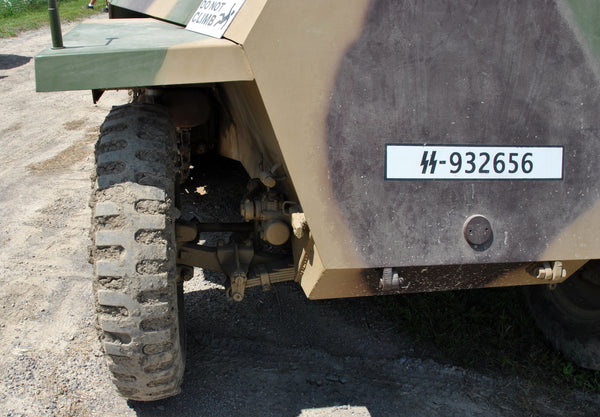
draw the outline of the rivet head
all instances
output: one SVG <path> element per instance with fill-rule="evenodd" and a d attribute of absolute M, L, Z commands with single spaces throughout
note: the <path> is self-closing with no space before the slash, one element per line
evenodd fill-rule
<path fill-rule="evenodd" d="M 467 219 L 463 227 L 463 234 L 466 240 L 470 245 L 477 246 L 485 245 L 490 242 L 493 236 L 491 225 L 488 219 L 481 215 L 474 215 Z"/>

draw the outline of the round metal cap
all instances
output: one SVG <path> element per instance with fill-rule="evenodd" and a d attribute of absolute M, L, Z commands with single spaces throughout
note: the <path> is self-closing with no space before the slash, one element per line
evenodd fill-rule
<path fill-rule="evenodd" d="M 475 245 L 479 246 L 488 243 L 491 239 L 493 235 L 491 225 L 487 218 L 481 215 L 475 215 L 468 218 L 464 225 L 463 230 L 464 237 L 470 245 Z"/>

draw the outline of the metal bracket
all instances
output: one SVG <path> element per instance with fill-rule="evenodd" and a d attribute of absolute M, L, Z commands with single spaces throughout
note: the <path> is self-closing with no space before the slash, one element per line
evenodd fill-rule
<path fill-rule="evenodd" d="M 538 279 L 546 281 L 555 281 L 564 279 L 567 275 L 567 271 L 563 267 L 562 261 L 556 261 L 552 263 L 548 262 L 543 262 L 542 266 L 534 270 L 532 274 Z"/>
<path fill-rule="evenodd" d="M 399 291 L 404 281 L 404 277 L 403 279 L 394 268 L 383 268 L 382 278 L 381 276 L 378 290 L 385 292 L 395 291 Z"/>
<path fill-rule="evenodd" d="M 243 300 L 249 266 L 254 256 L 254 250 L 252 246 L 248 245 L 238 245 L 236 242 L 226 245 L 221 240 L 217 247 L 217 258 L 223 270 L 230 280 L 230 287 L 228 290 L 228 294 L 233 300 L 238 302 Z"/>
<path fill-rule="evenodd" d="M 271 288 L 271 284 L 268 271 L 265 265 L 258 265 L 255 269 L 256 275 L 258 275 L 260 280 L 260 284 L 265 292 L 270 290 Z M 246 286 L 249 287 L 250 282 L 249 280 Z"/>

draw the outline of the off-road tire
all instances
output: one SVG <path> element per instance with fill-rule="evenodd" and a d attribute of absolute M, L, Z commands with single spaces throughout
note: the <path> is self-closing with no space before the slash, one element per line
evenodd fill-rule
<path fill-rule="evenodd" d="M 182 381 L 184 366 L 182 285 L 177 283 L 175 221 L 178 212 L 174 205 L 177 160 L 176 137 L 166 109 L 155 105 L 129 104 L 113 108 L 101 127 L 99 140 L 96 146 L 96 176 L 91 200 L 92 214 L 92 244 L 91 255 L 95 273 L 94 290 L 98 326 L 107 364 L 113 381 L 121 395 L 132 400 L 151 401 L 179 394 Z"/>
<path fill-rule="evenodd" d="M 600 261 L 596 260 L 588 263 L 563 283 L 559 284 L 555 288 L 544 285 L 526 287 L 526 293 L 529 305 L 538 326 L 546 338 L 551 342 L 554 347 L 578 365 L 585 368 L 600 370 Z"/>

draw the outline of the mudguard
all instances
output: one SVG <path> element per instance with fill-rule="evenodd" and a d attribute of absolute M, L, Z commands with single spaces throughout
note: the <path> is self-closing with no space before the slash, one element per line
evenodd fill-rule
<path fill-rule="evenodd" d="M 253 75 L 243 50 L 240 45 L 226 39 L 217 39 L 186 30 L 181 26 L 149 18 L 117 19 L 105 21 L 86 21 L 65 35 L 63 49 L 48 48 L 35 57 L 36 91 L 52 91 L 94 89 L 111 89 L 214 82 L 253 80 Z"/>

